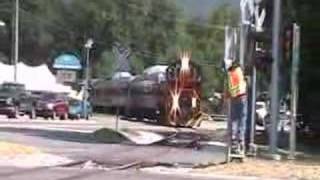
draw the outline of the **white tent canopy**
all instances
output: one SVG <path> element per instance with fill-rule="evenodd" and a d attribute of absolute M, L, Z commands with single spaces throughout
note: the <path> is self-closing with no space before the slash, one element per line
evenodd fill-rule
<path fill-rule="evenodd" d="M 40 91 L 61 92 L 69 93 L 72 91 L 71 87 L 60 84 L 58 84 L 55 77 L 50 71 L 46 65 L 41 65 L 36 67 L 32 67 L 24 64 L 25 63 L 18 63 L 17 66 L 17 82 L 25 85 L 27 90 L 36 91 Z M 0 85 L 4 82 L 13 82 L 14 80 L 14 66 L 10 65 L 6 65 L 0 62 Z"/>

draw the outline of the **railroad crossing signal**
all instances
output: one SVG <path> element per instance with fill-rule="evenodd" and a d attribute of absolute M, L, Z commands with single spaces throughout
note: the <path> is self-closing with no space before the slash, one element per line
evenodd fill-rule
<path fill-rule="evenodd" d="M 284 34 L 285 32 L 284 37 L 283 43 L 284 47 L 284 60 L 289 61 L 291 61 L 292 58 L 293 38 L 292 26 L 290 25 L 289 27 L 285 29 Z"/>

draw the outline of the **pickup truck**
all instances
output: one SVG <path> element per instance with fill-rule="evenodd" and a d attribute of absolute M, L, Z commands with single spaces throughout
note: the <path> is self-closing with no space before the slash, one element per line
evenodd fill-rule
<path fill-rule="evenodd" d="M 21 115 L 28 115 L 31 119 L 35 118 L 35 111 L 34 107 L 36 102 L 36 99 L 32 96 L 31 92 L 26 91 L 25 86 L 22 84 L 17 83 L 5 82 L 0 87 L 0 115 L 5 115 L 9 118 L 17 118 Z"/>

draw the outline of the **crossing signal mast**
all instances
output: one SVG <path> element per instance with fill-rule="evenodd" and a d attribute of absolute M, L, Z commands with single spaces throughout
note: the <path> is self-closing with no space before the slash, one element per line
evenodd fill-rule
<path fill-rule="evenodd" d="M 299 58 L 299 34 L 299 26 L 290 24 L 290 17 L 282 17 L 282 9 L 286 7 L 286 1 L 276 0 L 241 0 L 240 5 L 241 11 L 240 56 L 240 62 L 244 59 L 243 65 L 251 75 L 251 86 L 249 102 L 251 102 L 251 109 L 250 107 L 249 112 L 251 122 L 250 141 L 250 148 L 251 150 L 255 149 L 254 142 L 256 92 L 257 71 L 262 71 L 265 75 L 271 69 L 270 75 L 271 77 L 270 89 L 271 103 L 271 126 L 269 136 L 270 157 L 273 159 L 277 159 L 281 158 L 277 153 L 277 147 L 279 112 L 279 89 L 280 63 L 282 63 L 282 59 L 286 60 L 290 62 L 291 59 L 295 60 L 291 69 L 297 69 L 297 66 Z M 292 107 L 293 111 L 296 111 L 297 92 L 297 71 L 295 70 L 291 78 L 292 80 L 292 88 L 291 92 L 296 95 L 290 99 L 296 107 Z M 295 138 L 295 127 L 292 126 L 293 131 L 291 133 L 290 143 L 291 151 L 291 156 L 294 156 Z M 282 25 L 281 21 L 286 22 L 286 26 Z M 290 124 L 295 124 L 294 122 Z"/>
<path fill-rule="evenodd" d="M 257 69 L 262 70 L 270 69 L 271 65 L 271 89 L 270 93 L 271 97 L 271 127 L 269 135 L 270 155 L 272 159 L 279 159 L 277 152 L 277 128 L 279 113 L 279 83 L 278 85 L 279 77 L 280 47 L 280 28 L 281 0 L 275 0 L 271 1 L 263 0 L 241 0 L 242 6 L 243 7 L 245 3 L 250 13 L 247 19 L 249 22 L 248 33 L 245 46 L 246 52 L 245 56 L 248 60 L 246 64 L 251 76 L 251 87 L 249 104 L 251 104 L 250 115 L 251 124 L 250 129 L 250 134 L 249 151 L 254 153 L 255 149 L 254 140 L 255 129 L 256 95 L 256 91 Z"/>
<path fill-rule="evenodd" d="M 293 40 L 293 27 L 294 26 L 290 25 L 289 26 L 285 28 L 284 33 L 283 45 L 284 53 L 283 52 L 284 56 L 284 60 L 288 62 L 291 61 L 292 57 Z"/>
<path fill-rule="evenodd" d="M 271 35 L 272 33 L 269 27 L 271 26 L 270 22 L 270 14 L 269 1 L 263 0 L 240 0 L 241 13 L 240 36 L 240 51 L 239 55 L 240 63 L 250 76 L 249 101 L 249 107 L 248 112 L 250 123 L 249 152 L 255 155 L 256 149 L 254 142 L 255 127 L 256 95 L 256 91 L 257 69 L 262 70 L 266 70 L 271 63 L 272 59 L 270 55 L 271 41 Z"/>

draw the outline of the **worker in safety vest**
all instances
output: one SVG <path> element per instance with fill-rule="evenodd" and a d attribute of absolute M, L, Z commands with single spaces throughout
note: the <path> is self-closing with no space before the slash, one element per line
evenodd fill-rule
<path fill-rule="evenodd" d="M 232 122 L 232 144 L 231 151 L 237 154 L 244 153 L 245 139 L 246 128 L 247 114 L 247 85 L 243 71 L 240 66 L 231 59 L 227 59 L 225 62 L 225 67 L 227 71 L 227 77 L 228 81 L 227 82 L 228 86 L 227 87 L 228 91 L 227 94 L 229 98 L 230 96 L 231 102 L 231 115 L 230 119 Z"/>

